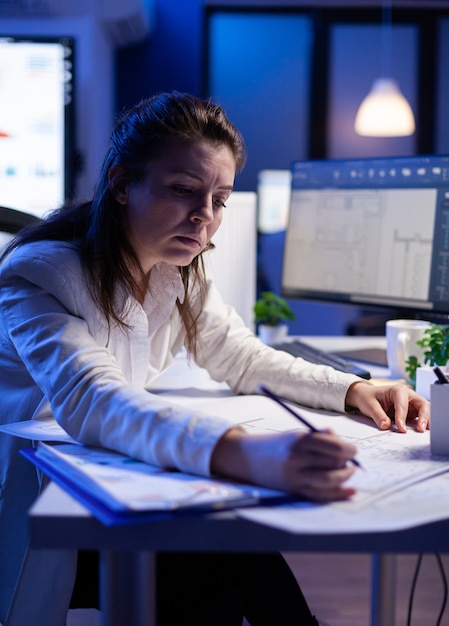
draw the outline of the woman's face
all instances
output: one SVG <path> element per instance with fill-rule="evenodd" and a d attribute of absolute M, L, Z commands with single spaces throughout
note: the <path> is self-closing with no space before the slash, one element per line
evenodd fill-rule
<path fill-rule="evenodd" d="M 223 208 L 232 190 L 235 176 L 235 158 L 227 146 L 217 146 L 208 141 L 204 140 L 194 143 L 172 142 L 160 157 L 151 161 L 144 179 L 138 183 L 131 183 L 115 193 L 115 197 L 126 209 L 126 220 L 129 238 L 144 272 L 149 272 L 154 265 L 161 261 L 179 266 L 186 266 L 202 251 L 211 239 L 221 223 Z"/>

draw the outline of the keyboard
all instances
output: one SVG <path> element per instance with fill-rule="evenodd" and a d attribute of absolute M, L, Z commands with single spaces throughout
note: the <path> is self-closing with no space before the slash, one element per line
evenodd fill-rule
<path fill-rule="evenodd" d="M 284 351 L 296 357 L 301 357 L 306 360 L 315 364 L 326 365 L 330 366 L 342 372 L 354 374 L 365 379 L 370 379 L 371 376 L 369 371 L 338 355 L 321 350 L 299 340 L 294 340 L 275 344 L 271 347 Z"/>

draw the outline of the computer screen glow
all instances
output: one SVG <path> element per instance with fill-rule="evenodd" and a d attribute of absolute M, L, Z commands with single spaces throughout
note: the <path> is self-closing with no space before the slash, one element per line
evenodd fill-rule
<path fill-rule="evenodd" d="M 27 212 L 40 217 L 50 210 L 62 204 L 67 196 L 71 180 L 71 161 L 73 100 L 73 41 L 69 38 L 48 39 L 0 36 L 0 205 Z"/>
<path fill-rule="evenodd" d="M 292 167 L 292 191 L 283 262 L 282 293 L 288 297 L 398 309 L 449 314 L 449 156 L 414 156 L 405 158 L 313 161 L 296 161 Z"/>

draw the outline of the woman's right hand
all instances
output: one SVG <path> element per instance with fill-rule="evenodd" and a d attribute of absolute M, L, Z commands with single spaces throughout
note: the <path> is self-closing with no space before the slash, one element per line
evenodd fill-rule
<path fill-rule="evenodd" d="M 231 428 L 218 442 L 212 457 L 212 472 L 249 483 L 285 491 L 317 501 L 345 500 L 354 495 L 356 489 L 343 485 L 354 474 L 355 468 L 349 464 L 356 454 L 356 446 L 342 440 L 330 430 L 313 433 L 292 432 L 254 435 L 246 432 L 240 428 Z"/>

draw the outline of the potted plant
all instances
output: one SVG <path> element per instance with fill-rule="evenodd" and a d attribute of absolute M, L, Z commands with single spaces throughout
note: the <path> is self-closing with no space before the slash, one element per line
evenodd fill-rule
<path fill-rule="evenodd" d="M 288 326 L 282 322 L 295 319 L 295 315 L 286 300 L 270 291 L 264 291 L 256 302 L 253 309 L 254 313 L 254 320 L 258 330 L 259 336 L 264 343 L 273 344 L 282 342 L 286 337 L 288 330 Z"/>
<path fill-rule="evenodd" d="M 416 342 L 420 347 L 424 349 L 424 360 L 421 364 L 416 356 L 410 356 L 406 363 L 406 370 L 409 375 L 411 383 L 415 386 L 418 368 L 429 366 L 445 366 L 449 360 L 449 325 L 444 325 L 432 323 L 424 330 L 424 337 Z"/>

